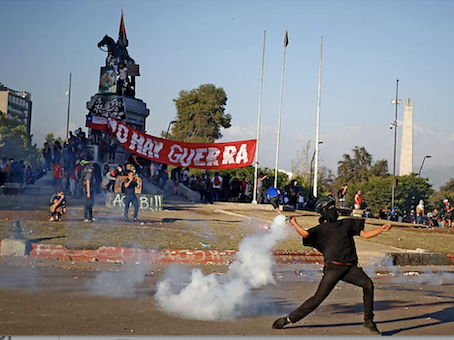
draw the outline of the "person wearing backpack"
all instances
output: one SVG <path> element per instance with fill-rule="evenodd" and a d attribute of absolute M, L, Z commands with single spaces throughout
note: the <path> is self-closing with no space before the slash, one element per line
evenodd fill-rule
<path fill-rule="evenodd" d="M 340 207 L 343 208 L 345 207 L 346 193 L 347 193 L 348 185 L 346 184 L 344 184 L 342 188 L 338 190 L 338 198 L 340 203 Z"/>
<path fill-rule="evenodd" d="M 222 184 L 223 179 L 222 178 L 217 171 L 211 180 L 212 193 L 212 197 L 213 201 L 219 201 L 220 196 L 221 192 Z"/>

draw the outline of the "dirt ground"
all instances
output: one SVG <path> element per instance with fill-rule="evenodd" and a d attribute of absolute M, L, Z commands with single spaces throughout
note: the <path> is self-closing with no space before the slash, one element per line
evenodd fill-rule
<path fill-rule="evenodd" d="M 174 336 L 178 335 L 193 336 L 284 336 L 367 336 L 371 335 L 362 325 L 362 294 L 359 288 L 341 282 L 332 293 L 318 309 L 300 322 L 290 325 L 281 330 L 272 330 L 271 325 L 276 318 L 287 314 L 313 293 L 320 278 L 319 268 L 313 267 L 307 276 L 297 275 L 305 265 L 275 266 L 276 285 L 269 285 L 253 291 L 253 301 L 256 305 L 255 312 L 230 321 L 205 321 L 184 319 L 168 315 L 161 310 L 154 298 L 157 282 L 167 267 L 155 265 L 148 269 L 143 283 L 127 297 L 108 297 L 88 288 L 87 283 L 92 282 L 100 272 L 109 272 L 115 277 L 130 269 L 121 265 L 44 260 L 14 257 L 10 258 L 0 258 L 0 334 L 17 335 L 72 335 L 87 336 L 91 335 L 118 336 Z M 431 335 L 454 335 L 454 276 L 440 285 L 417 284 L 408 277 L 403 284 L 396 284 L 388 277 L 375 277 L 375 313 L 378 326 L 384 335 L 414 336 Z M 226 266 L 200 266 L 204 273 L 225 272 Z"/>
<path fill-rule="evenodd" d="M 124 275 L 129 275 L 133 264 L 124 265 L 47 260 L 24 257 L 0 257 L 0 334 L 15 335 L 62 336 L 119 336 L 123 338 L 133 336 L 359 336 L 371 335 L 362 325 L 362 294 L 359 288 L 341 282 L 317 310 L 302 321 L 281 330 L 272 330 L 271 325 L 276 318 L 287 314 L 315 292 L 320 276 L 320 267 L 301 264 L 285 265 L 276 265 L 273 273 L 276 283 L 252 291 L 253 312 L 246 313 L 234 320 L 220 321 L 204 321 L 180 318 L 166 314 L 156 303 L 155 296 L 157 283 L 169 266 L 148 265 L 143 282 L 133 289 L 106 296 L 104 291 L 92 287 L 99 274 L 109 273 L 112 282 L 116 282 Z M 422 276 L 397 276 L 375 275 L 375 313 L 378 326 L 384 335 L 415 336 L 432 335 L 454 335 L 454 275 L 452 269 L 440 268 L 445 275 L 442 281 L 439 274 L 426 274 L 430 279 L 420 281 Z M 209 222 L 211 228 L 219 228 L 221 233 L 236 227 L 241 220 L 244 235 L 251 228 L 247 215 L 253 216 L 250 211 L 242 212 L 247 217 L 225 214 L 216 210 L 230 210 L 233 214 L 241 212 L 237 205 L 195 205 L 184 202 L 168 202 L 165 207 L 174 211 L 170 218 L 167 212 L 151 212 L 141 215 L 148 221 L 156 224 L 163 223 L 167 229 L 181 234 Z M 27 223 L 43 223 L 47 220 L 46 202 L 43 197 L 35 196 L 23 197 L 13 196 L 9 197 L 1 196 L 0 201 L 0 218 L 7 229 L 12 220 L 19 217 L 23 222 L 24 231 L 29 232 Z M 356 239 L 359 256 L 375 253 L 383 254 L 395 248 L 368 240 Z M 99 228 L 115 228 L 121 219 L 121 212 L 111 215 L 106 207 L 94 206 L 99 218 Z M 74 213 L 67 216 L 72 231 L 76 232 L 83 227 L 81 202 L 76 201 L 70 205 Z M 228 267 L 207 265 L 198 267 L 205 273 L 224 273 Z M 144 229 L 141 225 L 127 224 L 128 233 Z M 301 251 L 301 242 L 295 233 L 289 236 Z M 268 220 L 269 212 L 254 211 L 257 217 Z M 425 268 L 406 269 L 414 273 L 434 270 Z M 40 229 L 34 228 L 34 234 L 26 234 L 31 237 L 43 237 L 47 235 L 36 235 Z M 146 230 L 163 228 L 151 224 Z M 256 219 L 251 227 L 262 222 Z M 230 240 L 237 244 L 240 238 Z M 316 218 L 309 213 L 307 219 Z"/>

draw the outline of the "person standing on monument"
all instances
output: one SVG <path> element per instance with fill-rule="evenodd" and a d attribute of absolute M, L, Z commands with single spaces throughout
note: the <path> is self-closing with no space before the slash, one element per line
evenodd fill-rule
<path fill-rule="evenodd" d="M 358 258 L 355 243 L 353 236 L 359 236 L 366 239 L 374 237 L 380 234 L 391 230 L 391 224 L 387 223 L 373 230 L 364 230 L 365 220 L 349 218 L 338 220 L 338 212 L 335 206 L 335 198 L 331 196 L 326 196 L 319 199 L 315 206 L 316 211 L 321 215 L 319 219 L 320 224 L 307 230 L 299 225 L 295 217 L 290 217 L 289 222 L 303 239 L 303 245 L 316 248 L 323 254 L 324 258 L 323 276 L 314 295 L 287 316 L 279 318 L 272 325 L 272 329 L 281 329 L 289 323 L 295 323 L 302 319 L 317 308 L 328 296 L 340 280 L 363 288 L 364 318 L 363 326 L 376 334 L 380 334 L 373 319 L 374 286 L 372 281 L 358 265 Z"/>

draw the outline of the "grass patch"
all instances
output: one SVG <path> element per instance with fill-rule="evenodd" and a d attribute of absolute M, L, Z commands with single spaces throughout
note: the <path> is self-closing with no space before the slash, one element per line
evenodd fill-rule
<path fill-rule="evenodd" d="M 210 249 L 237 250 L 239 244 L 244 237 L 257 231 L 266 232 L 259 226 L 268 225 L 277 215 L 271 210 L 254 209 L 251 205 L 197 205 L 191 204 L 179 205 L 166 204 L 163 211 L 149 212 L 139 212 L 140 222 L 124 222 L 122 218 L 123 209 L 113 210 L 99 204 L 95 204 L 94 213 L 97 221 L 93 223 L 83 223 L 83 200 L 68 199 L 68 213 L 62 222 L 48 222 L 48 196 L 17 196 L 0 196 L 0 240 L 6 238 L 14 220 L 19 220 L 23 236 L 27 239 L 49 244 L 60 244 L 70 249 L 96 249 L 103 246 L 136 247 L 147 249 Z M 398 248 L 409 249 L 423 248 L 439 253 L 454 253 L 454 230 L 440 229 L 413 229 L 411 224 L 405 227 L 401 223 L 390 231 L 372 239 L 370 241 Z M 312 248 L 302 246 L 302 241 L 295 232 L 291 231 L 290 236 L 274 248 L 282 250 L 312 250 Z M 304 211 L 286 212 L 286 214 L 297 216 L 299 224 L 306 228 L 310 228 L 318 224 L 318 214 Z M 366 229 L 373 229 L 383 222 L 377 220 L 366 220 Z M 221 209 L 241 215 L 243 217 L 216 212 Z M 209 244 L 210 248 L 203 247 L 201 242 Z"/>

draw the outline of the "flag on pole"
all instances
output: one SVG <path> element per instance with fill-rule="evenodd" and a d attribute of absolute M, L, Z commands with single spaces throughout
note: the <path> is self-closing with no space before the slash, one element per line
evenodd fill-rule
<path fill-rule="evenodd" d="M 287 47 L 289 43 L 288 36 L 288 32 L 286 31 L 284 42 L 284 46 Z"/>
<path fill-rule="evenodd" d="M 119 43 L 126 47 L 128 46 L 128 42 L 125 29 L 123 14 L 123 11 L 121 11 L 121 19 L 119 31 L 118 43 Z"/>

